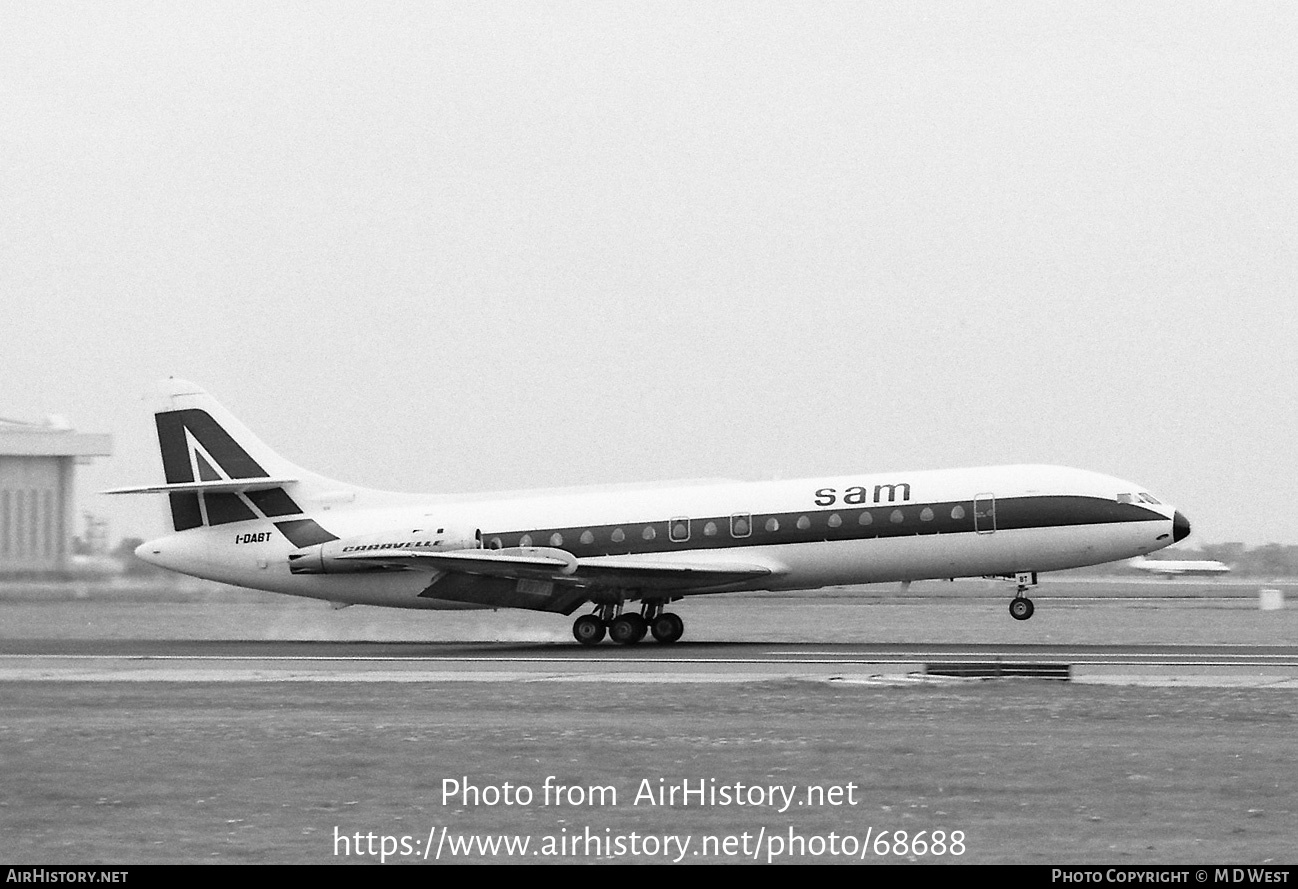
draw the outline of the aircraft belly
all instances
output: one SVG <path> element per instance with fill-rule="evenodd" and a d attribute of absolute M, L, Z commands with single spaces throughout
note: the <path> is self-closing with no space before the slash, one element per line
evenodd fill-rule
<path fill-rule="evenodd" d="M 1078 567 L 1125 558 L 1157 548 L 1157 523 L 1012 529 L 983 534 L 920 535 L 853 541 L 825 541 L 785 547 L 770 554 L 789 568 L 783 576 L 772 578 L 765 589 L 796 590 L 828 586 L 1015 573 L 1022 570 L 1045 571 Z"/>
<path fill-rule="evenodd" d="M 788 566 L 788 573 L 772 582 L 767 588 L 787 590 L 985 574 L 1012 570 L 1017 558 L 1018 544 L 1010 535 L 950 534 L 884 538 L 856 541 L 827 541 L 788 547 L 778 553 L 780 560 Z"/>
<path fill-rule="evenodd" d="M 582 591 L 550 581 L 512 578 L 488 577 L 450 572 L 435 577 L 419 595 L 422 600 L 470 604 L 477 607 L 514 608 L 571 614 L 587 597 Z"/>

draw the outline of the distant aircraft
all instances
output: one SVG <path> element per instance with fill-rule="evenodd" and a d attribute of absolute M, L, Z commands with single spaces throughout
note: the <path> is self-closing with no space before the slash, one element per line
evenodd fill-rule
<path fill-rule="evenodd" d="M 1158 560 L 1139 557 L 1129 561 L 1128 565 L 1133 568 L 1166 577 L 1201 575 L 1220 575 L 1230 572 L 1230 567 L 1220 561 L 1212 560 Z"/>
<path fill-rule="evenodd" d="M 348 604 L 430 609 L 519 608 L 566 614 L 590 607 L 572 626 L 577 641 L 594 646 L 607 635 L 620 644 L 634 644 L 650 633 L 662 644 L 677 641 L 685 624 L 667 605 L 690 595 L 745 590 L 806 590 L 835 585 L 994 575 L 1016 578 L 1019 587 L 1009 609 L 1015 620 L 1030 619 L 1035 606 L 1024 594 L 1037 583 L 1037 573 L 1147 555 L 1189 535 L 1188 519 L 1128 481 L 1053 465 L 864 474 L 793 481 L 658 485 L 636 489 L 428 496 L 392 494 L 332 481 L 294 465 L 272 451 L 201 388 L 175 378 L 162 383 L 162 407 L 154 414 L 166 483 L 104 492 L 167 494 L 175 533 L 141 544 L 135 554 L 147 562 L 204 579 Z"/>

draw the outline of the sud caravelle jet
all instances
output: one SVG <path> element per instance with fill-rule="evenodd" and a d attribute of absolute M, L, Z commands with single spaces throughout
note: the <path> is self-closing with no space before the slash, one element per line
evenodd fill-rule
<path fill-rule="evenodd" d="M 1180 576 L 1217 576 L 1229 573 L 1232 569 L 1223 562 L 1216 560 L 1157 560 L 1140 557 L 1131 560 L 1127 563 L 1129 567 L 1169 579 Z"/>
<path fill-rule="evenodd" d="M 1015 577 L 1019 586 L 1009 610 L 1018 621 L 1030 618 L 1035 606 L 1025 595 L 1039 573 L 1143 556 L 1185 538 L 1191 529 L 1184 515 L 1128 482 L 1096 473 L 1054 466 L 1013 466 L 874 474 L 775 482 L 722 482 L 614 490 L 461 496 L 392 494 L 336 482 L 295 466 L 271 450 L 200 387 L 172 378 L 164 382 L 155 418 L 166 483 L 104 492 L 167 494 L 174 532 L 137 547 L 141 559 L 178 572 L 235 585 L 350 604 L 430 609 L 517 608 L 569 614 L 591 606 L 572 626 L 577 641 L 594 646 L 607 635 L 620 644 L 635 644 L 649 632 L 662 644 L 680 639 L 685 623 L 667 605 L 690 595 L 747 590 L 806 590 L 835 585 L 981 576 Z"/>

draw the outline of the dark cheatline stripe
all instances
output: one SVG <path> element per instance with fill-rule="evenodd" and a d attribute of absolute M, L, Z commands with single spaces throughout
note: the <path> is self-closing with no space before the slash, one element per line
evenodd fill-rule
<path fill-rule="evenodd" d="M 1100 498 L 1076 496 L 1011 497 L 997 501 L 997 529 L 1011 529 L 1118 523 L 1161 520 L 1166 517 L 1138 504 L 1126 504 Z"/>
<path fill-rule="evenodd" d="M 207 412 L 199 408 L 157 413 L 155 418 L 166 479 L 171 484 L 194 481 L 185 433 L 187 429 L 231 479 L 263 478 L 269 475 Z"/>
<path fill-rule="evenodd" d="M 522 546 L 521 537 L 530 536 L 532 545 L 557 546 L 579 557 L 667 552 L 842 540 L 864 540 L 975 532 L 973 500 L 930 503 L 883 504 L 864 508 L 821 508 L 797 512 L 751 514 L 751 535 L 737 539 L 730 534 L 730 516 L 690 517 L 688 540 L 671 540 L 668 521 L 614 525 L 529 529 L 483 533 L 486 546 L 494 547 L 497 538 L 504 547 Z M 1119 503 L 1103 498 L 1075 496 L 996 498 L 996 531 L 1036 528 L 1167 520 L 1163 515 L 1140 505 Z M 611 537 L 618 528 L 625 534 L 619 543 Z M 589 530 L 593 540 L 583 544 L 582 535 Z M 710 522 L 716 526 L 715 535 L 705 533 Z M 860 524 L 862 513 L 870 516 L 867 525 Z M 837 526 L 829 524 L 832 516 L 840 518 Z M 981 500 L 984 510 L 991 505 L 989 500 Z M 644 537 L 646 529 L 653 529 L 649 540 Z M 561 542 L 551 541 L 554 534 L 561 536 Z"/>
<path fill-rule="evenodd" d="M 194 493 L 173 493 L 169 495 L 174 531 L 182 531 L 202 526 L 202 519 L 199 507 L 198 495 Z"/>
<path fill-rule="evenodd" d="M 247 492 L 247 496 L 252 503 L 268 517 L 274 517 L 301 514 L 302 511 L 289 495 L 281 488 L 273 488 L 271 489 Z"/>
<path fill-rule="evenodd" d="M 302 548 L 339 539 L 324 529 L 314 519 L 303 519 L 278 522 L 274 524 L 295 547 Z"/>
<path fill-rule="evenodd" d="M 237 494 L 225 492 L 217 493 L 208 492 L 203 495 L 205 502 L 209 525 L 218 525 L 257 519 L 258 517 L 247 504 L 242 501 Z"/>

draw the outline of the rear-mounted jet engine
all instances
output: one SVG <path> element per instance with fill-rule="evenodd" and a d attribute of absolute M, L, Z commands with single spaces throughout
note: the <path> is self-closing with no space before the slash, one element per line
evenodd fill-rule
<path fill-rule="evenodd" d="M 316 574 L 351 573 L 384 570 L 387 566 L 368 561 L 348 559 L 342 557 L 355 553 L 380 555 L 386 550 L 401 552 L 442 552 L 481 549 L 480 532 L 476 530 L 431 527 L 426 529 L 400 530 L 383 533 L 361 535 L 330 541 L 289 554 L 290 571 L 294 574 Z"/>

